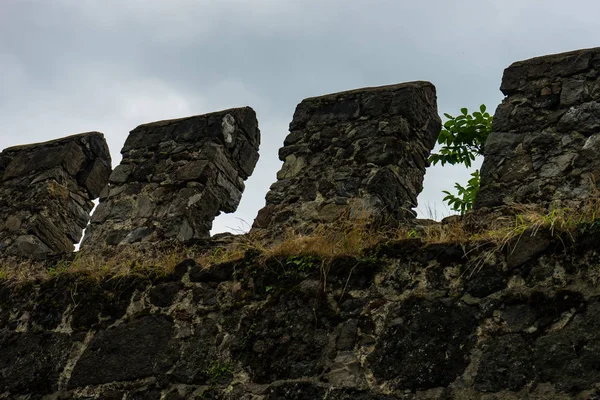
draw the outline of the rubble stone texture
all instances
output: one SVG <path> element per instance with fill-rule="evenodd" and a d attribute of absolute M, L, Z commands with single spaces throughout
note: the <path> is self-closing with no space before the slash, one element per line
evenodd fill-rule
<path fill-rule="evenodd" d="M 42 143 L 32 144 L 8 148 L 0 153 L 0 254 L 43 260 L 50 256 L 72 252 L 75 244 L 79 242 L 93 206 L 92 200 L 98 197 L 102 189 L 106 186 L 111 170 L 111 160 L 108 147 L 102 133 L 90 132 Z"/>
<path fill-rule="evenodd" d="M 234 212 L 239 204 L 244 187 L 244 182 L 252 173 L 258 159 L 260 133 L 254 109 L 244 107 L 203 115 L 174 120 L 161 121 L 142 125 L 132 130 L 122 149 L 123 159 L 110 176 L 109 184 L 100 197 L 100 203 L 93 215 L 82 245 L 82 249 L 108 249 L 112 246 L 139 242 L 150 243 L 171 239 L 183 242 L 209 237 L 213 219 L 221 212 Z"/>
<path fill-rule="evenodd" d="M 315 224 L 333 222 L 348 209 L 348 205 L 359 205 L 361 215 L 397 220 L 415 216 L 411 208 L 416 206 L 429 154 L 436 141 L 441 125 L 437 110 L 435 86 L 428 82 L 410 82 L 396 85 L 361 89 L 305 99 L 297 106 L 284 147 L 279 150 L 279 157 L 284 163 L 266 197 L 266 206 L 260 210 L 254 224 L 254 228 L 274 228 L 289 225 L 297 229 L 310 228 Z"/>
<path fill-rule="evenodd" d="M 207 267 L 189 258 L 176 265 L 171 274 L 141 279 L 135 275 L 94 279 L 77 273 L 60 274 L 51 279 L 19 285 L 0 280 L 0 399 L 88 399 L 357 400 L 445 400 L 456 399 L 501 400 L 534 399 L 539 400 L 600 399 L 600 293 L 597 244 L 600 239 L 599 229 L 580 234 L 572 245 L 565 248 L 560 239 L 545 229 L 532 238 L 546 243 L 536 256 L 528 247 L 483 248 L 480 244 L 422 243 L 418 238 L 383 243 L 369 260 L 340 257 L 327 264 L 327 281 L 324 285 L 322 267 L 299 269 L 287 259 L 273 259 L 265 265 L 252 251 L 242 259 Z"/>
<path fill-rule="evenodd" d="M 514 63 L 504 71 L 501 90 L 507 96 L 497 109 L 493 120 L 493 131 L 485 144 L 483 165 L 481 172 L 481 187 L 474 208 L 492 207 L 513 203 L 538 204 L 548 206 L 552 204 L 577 207 L 586 202 L 588 198 L 597 194 L 600 172 L 600 47 L 535 58 Z"/>

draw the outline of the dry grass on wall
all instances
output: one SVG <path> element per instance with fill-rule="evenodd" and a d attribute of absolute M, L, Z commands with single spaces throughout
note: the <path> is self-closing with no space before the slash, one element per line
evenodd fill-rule
<path fill-rule="evenodd" d="M 567 243 L 575 240 L 585 226 L 600 229 L 600 201 L 596 199 L 577 209 L 555 207 L 547 210 L 539 207 L 512 205 L 501 210 L 477 211 L 461 217 L 450 217 L 441 222 L 415 220 L 397 228 L 385 228 L 375 226 L 369 218 L 344 218 L 333 224 L 319 226 L 308 234 L 289 228 L 276 238 L 265 236 L 261 231 L 232 236 L 227 240 L 204 246 L 165 245 L 142 251 L 137 246 L 124 246 L 108 257 L 78 252 L 68 260 L 57 261 L 52 264 L 12 259 L 5 259 L 0 267 L 0 279 L 15 284 L 37 280 L 50 279 L 64 273 L 80 274 L 99 280 L 127 276 L 155 277 L 172 273 L 177 264 L 186 259 L 192 259 L 204 267 L 240 260 L 249 250 L 259 254 L 258 261 L 291 256 L 313 256 L 323 260 L 330 260 L 341 256 L 360 257 L 367 250 L 386 242 L 418 238 L 424 245 L 435 243 L 459 244 L 469 247 L 486 246 L 488 253 L 505 250 L 510 243 L 514 244 L 524 235 L 534 236 L 543 230 Z"/>

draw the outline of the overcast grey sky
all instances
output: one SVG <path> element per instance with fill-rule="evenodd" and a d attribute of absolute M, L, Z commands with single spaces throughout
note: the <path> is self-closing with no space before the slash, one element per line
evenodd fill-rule
<path fill-rule="evenodd" d="M 503 70 L 512 62 L 537 56 L 600 45 L 599 1 L 527 0 L 208 0 L 0 0 L 0 149 L 19 144 L 44 141 L 76 133 L 95 130 L 105 133 L 116 166 L 120 160 L 120 151 L 129 131 L 140 124 L 157 120 L 200 114 L 248 104 L 256 110 L 262 134 L 261 158 L 252 177 L 246 183 L 246 190 L 237 213 L 217 217 L 213 232 L 249 227 L 241 219 L 251 224 L 281 164 L 277 157 L 295 108 L 303 98 L 367 86 L 373 86 L 428 79 L 437 87 L 439 111 L 454 114 L 462 107 L 474 108 L 484 102 L 492 112 L 503 97 L 499 90 Z M 449 214 L 442 202 L 442 189 L 452 189 L 454 181 L 467 181 L 469 172 L 463 167 L 437 167 L 428 169 L 418 211 L 427 216 L 427 208 L 433 208 L 439 218 Z"/>

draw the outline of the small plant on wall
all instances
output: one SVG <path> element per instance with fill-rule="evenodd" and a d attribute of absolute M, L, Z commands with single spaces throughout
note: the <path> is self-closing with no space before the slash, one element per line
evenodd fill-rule
<path fill-rule="evenodd" d="M 431 154 L 429 161 L 434 165 L 440 162 L 442 166 L 447 163 L 452 165 L 463 164 L 469 169 L 477 156 L 483 155 L 484 144 L 491 131 L 493 117 L 486 110 L 486 105 L 481 105 L 479 109 L 470 115 L 467 108 L 461 108 L 461 114 L 455 117 L 447 113 L 443 114 L 447 119 L 442 128 L 438 137 L 438 144 L 442 145 L 438 153 Z M 463 214 L 472 208 L 476 196 L 479 190 L 480 182 L 479 170 L 477 169 L 473 173 L 465 186 L 455 182 L 456 194 L 447 191 L 443 191 L 446 195 L 444 199 L 453 211 Z"/>

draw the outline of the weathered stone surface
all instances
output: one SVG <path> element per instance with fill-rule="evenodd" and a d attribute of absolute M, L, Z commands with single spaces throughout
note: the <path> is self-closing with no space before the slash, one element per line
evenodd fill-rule
<path fill-rule="evenodd" d="M 377 379 L 392 382 L 392 386 L 418 390 L 428 389 L 448 385 L 463 373 L 468 364 L 469 354 L 475 342 L 476 321 L 473 310 L 460 304 L 449 307 L 441 303 L 435 303 L 415 298 L 404 303 L 388 315 L 384 330 L 374 351 L 369 358 L 374 375 Z"/>
<path fill-rule="evenodd" d="M 0 335 L 0 399 L 3 392 L 15 394 L 47 394 L 57 391 L 59 375 L 64 368 L 72 346 L 72 338 L 65 334 L 48 332 L 40 333 L 25 332 L 27 333 L 10 333 L 6 335 Z"/>
<path fill-rule="evenodd" d="M 251 253 L 241 260 L 203 269 L 191 259 L 178 264 L 175 274 L 152 279 L 131 277 L 96 281 L 77 274 L 61 274 L 51 280 L 14 287 L 0 282 L 0 398 L 147 399 L 340 399 L 438 400 L 447 399 L 594 399 L 600 394 L 600 325 L 600 275 L 596 240 L 564 249 L 558 238 L 518 268 L 506 269 L 509 250 L 486 256 L 485 265 L 470 278 L 474 266 L 489 251 L 475 245 L 463 249 L 459 258 L 454 244 L 422 245 L 418 239 L 382 244 L 369 260 L 342 257 L 326 265 L 311 257 L 298 266 L 300 258 L 278 259 L 259 266 Z"/>
<path fill-rule="evenodd" d="M 166 373 L 173 363 L 177 348 L 173 339 L 173 324 L 163 316 L 147 316 L 119 326 L 113 329 L 101 332 L 93 338 L 78 361 L 69 382 L 70 387 L 75 387 L 119 381 L 127 381 Z"/>
<path fill-rule="evenodd" d="M 181 355 L 173 371 L 173 377 L 179 382 L 190 384 L 209 384 L 211 379 L 210 372 L 211 364 L 215 365 L 219 360 L 219 355 L 216 350 L 219 339 L 219 328 L 216 322 L 210 319 L 205 318 L 194 328 L 195 334 L 188 338 L 184 338 L 181 348 Z"/>
<path fill-rule="evenodd" d="M 600 280 L 599 231 L 595 223 L 581 223 L 572 246 L 543 230 L 527 232 L 518 240 L 496 248 L 475 244 L 423 244 L 420 238 L 381 243 L 363 256 L 321 260 L 311 255 L 262 259 L 256 251 L 248 251 L 243 259 L 206 267 L 189 258 L 176 265 L 171 275 L 91 279 L 83 273 L 58 273 L 51 279 L 16 285 L 0 280 L 0 399 L 184 399 L 263 400 L 270 399 L 367 400 L 534 399 L 539 400 L 600 399 Z M 321 221 L 333 221 L 339 213 L 337 206 L 354 199 L 375 198 L 385 204 L 400 200 L 394 188 L 391 164 L 407 159 L 408 154 L 382 151 L 378 144 L 401 148 L 394 135 L 373 136 L 369 126 L 374 120 L 383 129 L 393 124 L 419 128 L 419 141 L 407 141 L 412 154 L 426 155 L 409 146 L 425 143 L 424 135 L 436 121 L 430 112 L 432 86 L 420 83 L 333 95 L 333 99 L 310 99 L 300 104 L 280 156 L 287 161 L 266 200 L 276 216 L 266 227 L 282 223 L 313 224 L 313 215 L 287 198 L 288 188 L 298 202 L 322 201 Z M 498 110 L 495 122 L 508 129 L 495 132 L 485 146 L 490 155 L 507 158 L 495 171 L 507 182 L 524 182 L 540 189 L 533 198 L 543 203 L 587 198 L 593 186 L 571 187 L 570 172 L 575 169 L 592 174 L 600 146 L 596 82 L 600 59 L 595 49 L 517 63 L 506 71 L 502 88 L 509 97 Z M 257 151 L 248 135 L 236 154 L 237 138 L 256 128 L 254 119 L 227 112 L 153 124 L 133 133 L 123 149 L 128 161 L 115 170 L 102 201 L 115 200 L 94 216 L 98 224 L 131 215 L 155 224 L 123 227 L 106 234 L 106 243 L 118 244 L 166 238 L 157 234 L 160 219 L 205 193 L 210 183 L 222 189 L 219 206 L 223 211 L 234 208 L 241 189 L 230 176 L 247 177 L 254 164 L 232 162 L 232 154 L 249 161 Z M 49 157 L 41 152 L 37 161 L 49 170 L 31 178 L 20 160 L 15 166 L 0 155 L 0 171 L 11 182 L 62 182 L 76 172 L 89 154 L 73 145 Z M 32 226 L 14 242 L 31 253 L 60 245 L 61 226 L 53 219 Z M 479 208 L 463 220 L 476 233 L 508 216 L 510 207 Z M 90 194 L 100 191 L 94 165 L 76 177 Z M 1 223 L 6 232 L 22 230 L 23 219 L 10 213 Z M 200 243 L 196 249 L 214 251 L 233 239 L 225 236 Z M 88 198 L 54 185 L 53 192 L 84 205 Z M 350 167 L 324 168 L 333 149 Z M 207 145 L 189 154 L 198 132 L 207 132 Z M 311 180 L 305 172 L 320 164 L 328 179 Z M 553 178 L 573 197 L 556 197 L 549 185 Z M 183 239 L 197 234 L 194 224 L 178 224 Z M 368 182 L 351 169 L 361 165 L 370 167 Z M 87 219 L 84 209 L 73 209 L 78 225 Z M 532 131 L 510 128 L 512 118 Z M 68 154 L 57 169 L 51 166 L 62 153 Z M 429 105 L 422 107 L 407 100 L 417 97 Z M 528 97 L 533 86 L 539 89 L 539 98 Z M 169 206 L 157 215 L 162 197 Z M 493 204 L 507 202 L 500 192 Z M 493 200 L 487 186 L 482 199 Z M 326 196 L 343 187 L 343 195 Z M 527 106 L 542 111 L 531 115 Z M 347 143 L 336 151 L 335 142 Z"/>
<path fill-rule="evenodd" d="M 513 391 L 517 391 L 521 389 L 533 378 L 535 373 L 533 367 L 531 347 L 521 335 L 513 334 L 496 338 L 488 343 L 485 343 L 481 362 L 476 379 L 476 385 L 477 389 L 486 392 L 495 392 L 500 391 L 506 388 Z"/>
<path fill-rule="evenodd" d="M 91 201 L 99 196 L 100 192 L 106 185 L 111 169 L 111 159 L 107 145 L 102 134 L 97 132 L 90 132 L 42 143 L 13 147 L 3 150 L 0 154 L 0 222 L 0 254 L 37 259 L 44 259 L 52 255 L 72 252 L 75 244 L 80 241 L 82 233 L 88 222 L 93 205 Z"/>
<path fill-rule="evenodd" d="M 496 110 L 493 123 L 493 131 L 485 144 L 483 165 L 481 171 L 481 187 L 475 203 L 475 208 L 492 207 L 513 203 L 537 204 L 547 206 L 553 203 L 574 207 L 580 206 L 597 193 L 600 174 L 600 65 L 600 48 L 593 48 L 531 59 L 514 63 L 504 71 L 501 89 L 506 97 Z"/>
<path fill-rule="evenodd" d="M 241 324 L 241 332 L 249 332 L 241 340 L 244 346 L 240 351 L 239 357 L 250 373 L 253 380 L 258 383 L 266 383 L 283 379 L 293 379 L 309 376 L 318 375 L 323 372 L 326 362 L 328 339 L 327 333 L 332 328 L 328 309 L 326 304 L 318 304 L 317 292 L 309 289 L 308 293 L 300 290 L 281 297 L 269 314 L 261 312 L 244 319 Z M 309 287 L 318 287 L 318 281 L 317 285 Z"/>
<path fill-rule="evenodd" d="M 101 197 L 99 205 L 93 216 L 82 245 L 83 250 L 100 250 L 122 244 L 149 243 L 170 239 L 187 242 L 208 237 L 214 218 L 221 212 L 234 212 L 238 206 L 244 187 L 244 182 L 252 172 L 257 161 L 260 136 L 255 113 L 250 107 L 244 107 L 198 116 L 152 123 L 139 126 L 131 132 L 122 150 L 123 159 L 110 176 L 108 189 Z"/>
<path fill-rule="evenodd" d="M 600 349 L 600 307 L 599 303 L 592 303 L 585 313 L 575 315 L 569 325 L 562 329 L 551 332 L 539 339 L 536 343 L 534 354 L 535 366 L 542 380 L 556 383 L 556 387 L 567 392 L 577 392 L 592 387 L 600 382 L 600 365 L 599 361 Z"/>
<path fill-rule="evenodd" d="M 297 106 L 284 147 L 280 149 L 279 156 L 284 163 L 277 175 L 278 181 L 272 185 L 266 196 L 266 206 L 259 212 L 254 224 L 254 228 L 273 228 L 288 224 L 297 229 L 308 228 L 317 223 L 328 223 L 336 220 L 352 205 L 354 218 L 373 216 L 381 220 L 390 219 L 397 220 L 414 216 L 411 208 L 416 206 L 429 154 L 434 145 L 441 126 L 437 110 L 435 87 L 427 82 L 412 82 L 396 85 L 361 89 L 305 99 Z"/>

